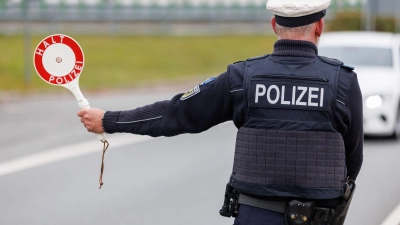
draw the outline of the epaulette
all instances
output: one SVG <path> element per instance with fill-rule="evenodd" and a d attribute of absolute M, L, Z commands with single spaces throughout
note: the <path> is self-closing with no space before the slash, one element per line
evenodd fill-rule
<path fill-rule="evenodd" d="M 322 56 L 318 56 L 321 60 L 327 63 L 335 66 L 339 66 L 343 65 L 343 62 L 339 60 L 335 59 Z"/>
<path fill-rule="evenodd" d="M 236 61 L 238 62 L 234 62 L 233 64 L 241 63 L 245 61 Z"/>
<path fill-rule="evenodd" d="M 354 70 L 354 67 L 347 65 L 345 65 L 342 61 L 335 59 L 322 56 L 318 56 L 321 60 L 329 64 L 336 66 L 340 66 L 350 70 Z"/>
<path fill-rule="evenodd" d="M 266 55 L 259 56 L 250 58 L 245 61 L 251 61 L 259 59 L 262 59 L 270 56 L 270 54 L 266 54 Z"/>
<path fill-rule="evenodd" d="M 343 65 L 340 66 L 343 67 L 353 71 L 355 68 L 351 66 L 343 64 Z"/>

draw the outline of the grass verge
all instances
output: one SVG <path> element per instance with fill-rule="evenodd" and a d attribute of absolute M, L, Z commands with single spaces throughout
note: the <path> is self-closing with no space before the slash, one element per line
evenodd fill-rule
<path fill-rule="evenodd" d="M 80 81 L 81 89 L 97 90 L 105 88 L 109 89 L 128 88 L 138 83 L 148 83 L 185 77 L 204 75 L 212 75 L 216 76 L 225 71 L 228 64 L 243 60 L 250 57 L 270 53 L 276 40 L 276 36 L 223 36 L 201 37 L 162 37 L 158 36 L 144 37 L 118 37 L 96 36 L 74 36 L 73 38 L 79 42 L 85 54 L 85 66 Z M 31 68 L 31 84 L 24 84 L 24 45 L 22 36 L 1 36 L 0 41 L 0 49 L 4 52 L 0 56 L 0 91 L 31 91 L 50 90 L 54 88 L 43 81 L 37 76 L 31 59 L 36 46 L 44 37 L 32 37 L 31 44 L 32 56 L 28 62 Z"/>

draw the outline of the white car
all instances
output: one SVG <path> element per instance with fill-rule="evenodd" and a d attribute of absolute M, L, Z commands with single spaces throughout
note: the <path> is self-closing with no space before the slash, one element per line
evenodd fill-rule
<path fill-rule="evenodd" d="M 363 97 L 364 131 L 365 135 L 382 136 L 390 136 L 398 138 L 400 135 L 400 36 L 390 33 L 368 32 L 334 32 L 332 33 L 325 33 L 321 38 L 319 46 L 319 55 L 337 59 L 344 62 L 344 64 L 355 68 Z"/>

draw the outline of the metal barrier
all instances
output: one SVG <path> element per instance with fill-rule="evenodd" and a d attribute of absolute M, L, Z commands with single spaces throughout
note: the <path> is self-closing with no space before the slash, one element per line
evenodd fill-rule
<path fill-rule="evenodd" d="M 266 0 L 67 0 L 0 0 L 0 34 L 17 34 L 22 33 L 22 23 L 28 23 L 34 33 L 62 32 L 64 31 L 76 33 L 97 34 L 175 34 L 180 32 L 184 34 L 216 34 L 237 32 L 242 33 L 253 33 L 272 32 L 268 27 L 269 19 L 273 16 L 265 7 Z M 387 15 L 396 15 L 396 23 L 400 25 L 400 13 L 396 13 L 396 9 L 400 12 L 400 0 L 379 0 L 379 6 L 375 4 L 378 0 L 332 0 L 326 19 L 328 23 L 335 15 L 339 11 L 349 10 L 361 12 L 362 19 L 368 30 L 374 30 L 373 20 L 375 15 L 381 12 Z"/>
<path fill-rule="evenodd" d="M 24 14 L 28 14 L 29 19 L 33 21 L 140 21 L 175 21 L 180 20 L 191 21 L 195 20 L 210 21 L 264 21 L 272 15 L 265 8 L 265 4 L 266 0 L 250 0 L 245 1 L 241 0 L 225 1 L 220 0 L 212 1 L 208 1 L 170 0 L 166 2 L 159 0 L 146 1 L 142 0 L 77 0 L 73 1 L 59 0 L 0 0 L 0 21 L 16 21 L 24 19 Z M 360 10 L 363 8 L 363 0 L 333 0 L 330 8 L 334 11 L 347 9 Z"/>
<path fill-rule="evenodd" d="M 169 21 L 184 20 L 264 20 L 266 12 L 265 6 L 250 2 L 243 7 L 238 4 L 226 5 L 221 4 L 211 5 L 203 4 L 197 5 L 191 4 L 188 0 L 181 3 L 172 2 L 166 5 L 156 2 L 150 4 L 146 4 L 131 0 L 131 4 L 123 4 L 119 1 L 101 1 L 96 4 L 88 4 L 84 1 L 80 1 L 76 4 L 66 4 L 66 1 L 61 1 L 56 4 L 51 4 L 44 0 L 34 1 L 23 0 L 19 3 L 0 0 L 0 21 L 14 20 L 22 20 L 24 13 L 28 13 L 31 21 L 50 21 L 54 20 L 71 21 L 145 21 L 150 21 L 165 20 Z"/>

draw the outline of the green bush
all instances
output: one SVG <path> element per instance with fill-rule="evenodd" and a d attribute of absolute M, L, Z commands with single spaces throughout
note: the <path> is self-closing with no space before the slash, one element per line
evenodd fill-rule
<path fill-rule="evenodd" d="M 378 31 L 391 32 L 395 32 L 396 30 L 396 22 L 394 17 L 380 16 L 381 17 L 377 17 L 376 22 L 376 30 Z"/>
<path fill-rule="evenodd" d="M 361 20 L 361 13 L 356 11 L 342 11 L 335 14 L 334 19 L 333 19 L 328 22 L 327 23 L 327 30 L 330 31 L 358 31 L 362 29 Z"/>
<path fill-rule="evenodd" d="M 365 30 L 365 25 L 362 20 L 365 20 L 365 16 L 361 12 L 357 11 L 343 11 L 336 13 L 335 18 L 327 22 L 327 31 L 356 31 Z M 394 16 L 382 16 L 380 15 L 375 17 L 375 30 L 385 32 L 395 32 L 396 24 Z"/>

